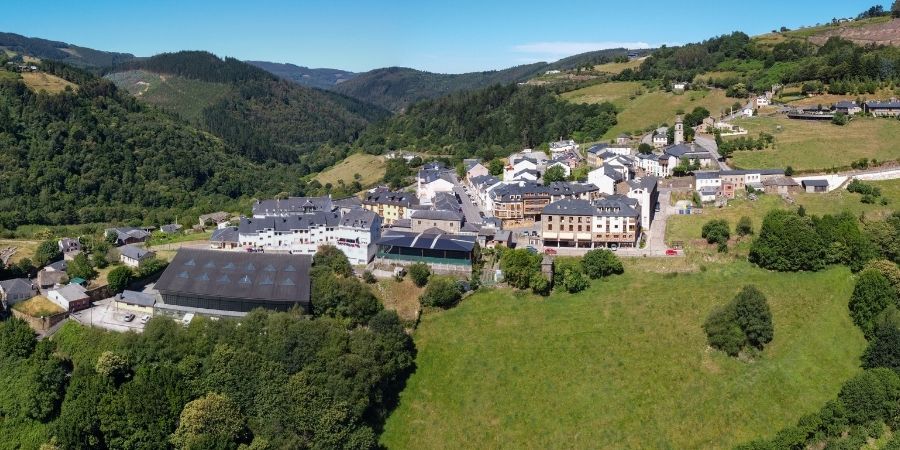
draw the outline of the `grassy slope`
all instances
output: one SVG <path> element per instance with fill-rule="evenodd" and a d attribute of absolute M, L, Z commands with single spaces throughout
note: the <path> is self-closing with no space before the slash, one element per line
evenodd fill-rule
<path fill-rule="evenodd" d="M 773 133 L 776 137 L 776 148 L 759 151 L 743 151 L 734 153 L 732 163 L 738 167 L 783 168 L 790 165 L 796 170 L 811 170 L 845 166 L 861 158 L 877 159 L 881 161 L 900 158 L 900 141 L 896 138 L 900 133 L 900 121 L 886 119 L 856 118 L 848 125 L 841 127 L 827 122 L 792 120 L 782 117 L 756 117 L 751 119 L 738 120 L 734 123 L 749 130 L 751 136 L 755 136 L 760 132 Z M 781 131 L 776 131 L 776 126 L 782 126 Z"/>
<path fill-rule="evenodd" d="M 129 71 L 113 73 L 106 76 L 120 87 L 125 89 L 134 95 L 158 106 L 174 112 L 188 121 L 199 122 L 203 109 L 217 101 L 229 91 L 229 86 L 219 83 L 213 83 L 189 79 L 178 76 L 161 75 L 142 70 Z"/>
<path fill-rule="evenodd" d="M 360 183 L 364 186 L 370 185 L 377 182 L 383 178 L 386 164 L 383 157 L 366 154 L 362 154 L 357 153 L 349 156 L 337 164 L 319 173 L 314 177 L 322 184 L 330 183 L 337 186 L 338 180 L 343 179 L 345 183 L 349 184 L 354 181 L 354 174 L 358 174 L 361 176 Z"/>
<path fill-rule="evenodd" d="M 33 240 L 12 240 L 0 239 L 0 249 L 4 249 L 8 247 L 13 247 L 17 248 L 16 253 L 10 258 L 10 262 L 15 263 L 27 258 L 29 259 L 33 258 L 35 251 L 41 242 Z"/>
<path fill-rule="evenodd" d="M 390 448 L 640 448 L 674 448 L 725 447 L 771 433 L 797 420 L 802 414 L 814 411 L 835 395 L 842 382 L 857 372 L 864 341 L 846 312 L 853 281 L 848 270 L 837 267 L 821 273 L 773 274 L 741 262 L 716 266 L 702 273 L 667 275 L 644 272 L 629 266 L 626 275 L 595 284 L 579 295 L 556 294 L 546 299 L 504 291 L 478 293 L 451 311 L 426 315 L 415 337 L 418 350 L 417 369 L 402 395 L 400 405 L 387 422 L 382 440 Z M 744 283 L 756 283 L 767 295 L 774 314 L 775 338 L 759 360 L 748 364 L 708 349 L 700 324 L 712 308 L 732 297 Z"/>
<path fill-rule="evenodd" d="M 646 58 L 638 58 L 622 63 L 617 63 L 615 62 L 598 65 L 595 65 L 593 69 L 596 71 L 604 72 L 612 74 L 618 74 L 625 70 L 629 68 L 633 69 L 637 69 Z"/>
<path fill-rule="evenodd" d="M 634 133 L 655 124 L 672 123 L 676 114 L 679 109 L 688 112 L 700 105 L 710 110 L 713 115 L 718 115 L 722 109 L 731 106 L 735 100 L 727 98 L 722 90 L 699 91 L 690 91 L 684 94 L 676 94 L 659 91 L 649 92 L 637 82 L 609 82 L 595 85 L 565 93 L 561 96 L 566 100 L 583 103 L 597 103 L 609 101 L 615 104 L 621 111 L 618 116 L 618 124 L 607 132 L 606 137 L 615 136 L 622 132 Z"/>
<path fill-rule="evenodd" d="M 22 79 L 29 88 L 36 92 L 43 90 L 52 94 L 63 92 L 68 85 L 74 89 L 77 88 L 77 85 L 68 81 L 53 75 L 41 72 L 25 72 L 20 74 Z"/>

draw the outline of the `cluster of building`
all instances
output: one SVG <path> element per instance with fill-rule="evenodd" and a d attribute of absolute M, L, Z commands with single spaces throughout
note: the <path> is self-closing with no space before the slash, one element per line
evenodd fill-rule
<path fill-rule="evenodd" d="M 896 117 L 900 116 L 900 102 L 896 98 L 884 101 L 869 101 L 861 103 L 849 100 L 838 101 L 834 105 L 828 106 L 820 106 L 801 108 L 786 108 L 787 118 L 802 120 L 832 120 L 836 114 L 840 113 L 848 115 L 853 115 L 862 113 L 876 117 Z"/>

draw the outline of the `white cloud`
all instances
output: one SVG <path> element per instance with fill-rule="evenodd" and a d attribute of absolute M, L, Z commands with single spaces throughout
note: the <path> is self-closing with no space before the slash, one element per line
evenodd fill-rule
<path fill-rule="evenodd" d="M 560 56 L 565 56 L 599 50 L 615 48 L 642 49 L 657 47 L 645 42 L 616 42 L 612 41 L 594 42 L 571 42 L 560 41 L 556 42 L 538 42 L 513 46 L 513 51 L 520 53 L 527 53 Z"/>

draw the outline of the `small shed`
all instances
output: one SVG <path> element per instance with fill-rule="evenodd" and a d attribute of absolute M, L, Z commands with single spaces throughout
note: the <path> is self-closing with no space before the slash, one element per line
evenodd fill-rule
<path fill-rule="evenodd" d="M 809 179 L 807 180 L 802 180 L 801 184 L 802 184 L 804 191 L 808 193 L 824 193 L 828 191 L 829 184 L 827 180 L 823 179 Z"/>
<path fill-rule="evenodd" d="M 154 310 L 156 299 L 153 295 L 141 292 L 126 290 L 115 297 L 115 305 L 117 309 L 123 309 L 143 314 L 152 315 Z"/>

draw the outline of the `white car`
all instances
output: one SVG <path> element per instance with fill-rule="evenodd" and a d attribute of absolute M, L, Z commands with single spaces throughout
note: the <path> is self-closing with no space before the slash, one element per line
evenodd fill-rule
<path fill-rule="evenodd" d="M 151 316 L 149 315 L 143 315 L 140 319 L 140 323 L 145 324 L 150 320 Z"/>

